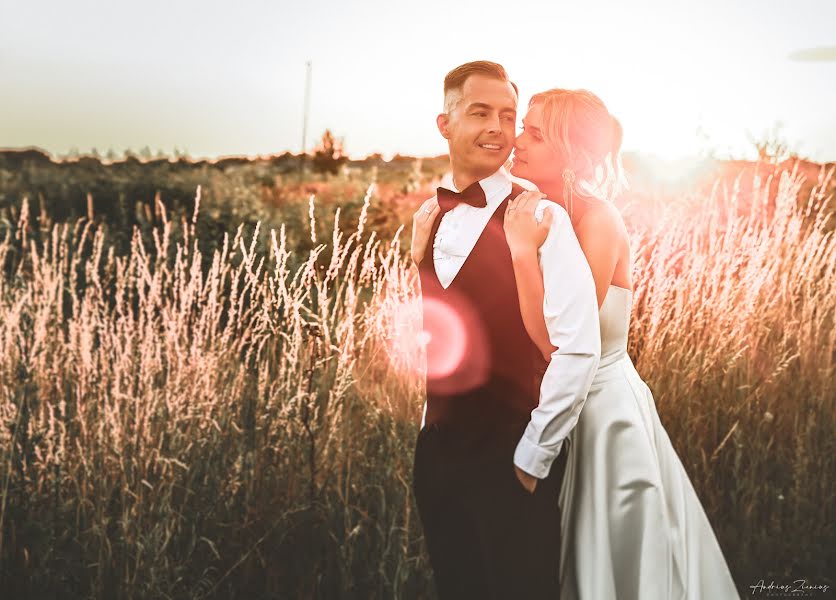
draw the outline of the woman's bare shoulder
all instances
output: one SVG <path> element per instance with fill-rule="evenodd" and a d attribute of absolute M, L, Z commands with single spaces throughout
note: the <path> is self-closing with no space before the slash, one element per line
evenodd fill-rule
<path fill-rule="evenodd" d="M 620 237 L 626 235 L 626 229 L 620 213 L 618 209 L 612 202 L 596 198 L 584 199 L 585 206 L 585 210 L 575 227 L 579 234 L 588 232 L 597 235 L 607 234 L 608 235 L 616 235 Z"/>

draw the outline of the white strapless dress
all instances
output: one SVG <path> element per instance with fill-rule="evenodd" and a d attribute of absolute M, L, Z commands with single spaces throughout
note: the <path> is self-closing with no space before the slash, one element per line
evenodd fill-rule
<path fill-rule="evenodd" d="M 626 351 L 633 292 L 611 285 L 600 310 L 602 345 L 601 361 L 577 425 L 569 436 L 569 455 L 560 498 L 562 513 L 561 600 L 720 600 L 740 598 L 721 550 L 696 493 L 660 421 L 651 392 L 636 371 Z"/>

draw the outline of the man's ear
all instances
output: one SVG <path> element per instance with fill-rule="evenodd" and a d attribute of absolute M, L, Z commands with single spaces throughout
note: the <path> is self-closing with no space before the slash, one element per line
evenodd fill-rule
<path fill-rule="evenodd" d="M 445 139 L 449 139 L 450 136 L 449 131 L 449 117 L 446 113 L 442 113 L 437 116 L 436 122 L 438 129 L 441 134 Z"/>

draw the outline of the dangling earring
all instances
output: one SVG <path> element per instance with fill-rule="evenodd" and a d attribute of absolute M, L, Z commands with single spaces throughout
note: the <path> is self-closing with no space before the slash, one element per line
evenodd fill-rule
<path fill-rule="evenodd" d="M 575 173 L 571 169 L 567 168 L 563 172 L 562 176 L 564 183 L 563 194 L 564 204 L 566 209 L 569 214 L 571 222 L 573 214 L 573 190 L 575 179 Z"/>

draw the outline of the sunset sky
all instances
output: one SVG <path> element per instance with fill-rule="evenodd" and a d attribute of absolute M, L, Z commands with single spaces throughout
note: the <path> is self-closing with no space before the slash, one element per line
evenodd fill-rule
<path fill-rule="evenodd" d="M 314 63 L 308 145 L 309 149 L 327 127 L 343 139 L 352 157 L 370 153 L 434 155 L 447 152 L 433 122 L 442 105 L 442 80 L 447 70 L 467 60 L 488 59 L 503 63 L 521 90 L 521 112 L 531 93 L 552 87 L 587 88 L 597 93 L 624 125 L 625 148 L 672 159 L 713 150 L 718 155 L 748 156 L 752 149 L 748 136 L 759 138 L 781 122 L 780 135 L 804 157 L 836 161 L 836 3 L 832 0 L 680 0 L 466 2 L 369 0 L 354 2 L 240 0 L 236 2 L 182 0 L 165 2 L 0 0 L 0 148 L 37 146 L 54 153 L 91 150 L 187 149 L 193 157 L 267 154 L 301 149 L 305 61 Z"/>

